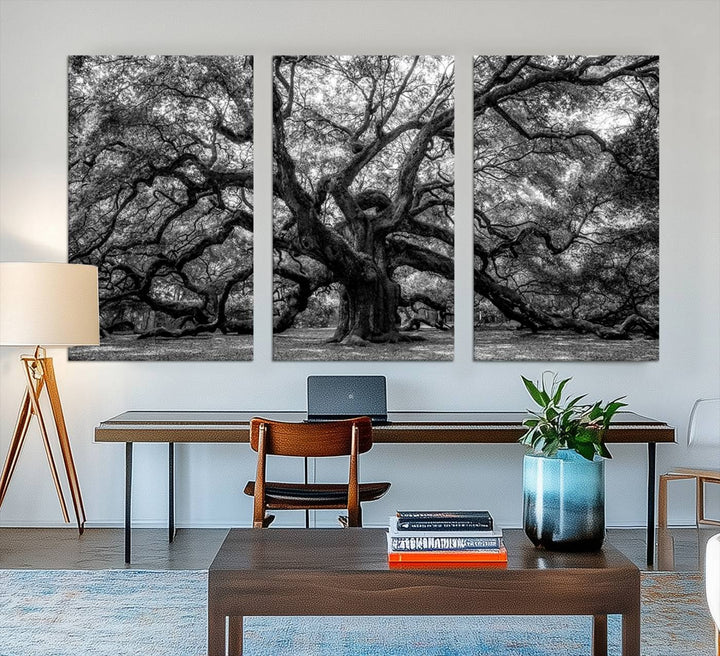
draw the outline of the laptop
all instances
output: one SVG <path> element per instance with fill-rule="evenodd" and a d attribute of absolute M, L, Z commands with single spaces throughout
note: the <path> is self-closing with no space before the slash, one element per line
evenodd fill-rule
<path fill-rule="evenodd" d="M 386 380 L 384 376 L 366 376 L 307 376 L 307 421 L 329 421 L 364 416 L 369 416 L 374 425 L 387 424 Z"/>

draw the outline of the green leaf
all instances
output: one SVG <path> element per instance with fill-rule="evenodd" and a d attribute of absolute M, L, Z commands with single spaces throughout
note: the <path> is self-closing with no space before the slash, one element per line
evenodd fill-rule
<path fill-rule="evenodd" d="M 593 430 L 584 429 L 577 432 L 576 437 L 576 441 L 583 443 L 595 443 L 597 440 L 597 435 Z"/>
<path fill-rule="evenodd" d="M 579 396 L 567 403 L 566 407 L 568 408 L 572 408 L 580 401 L 584 398 L 585 398 L 586 394 L 584 394 Z"/>
<path fill-rule="evenodd" d="M 528 392 L 535 402 L 540 406 L 544 406 L 546 402 L 543 394 L 536 386 L 533 382 L 526 378 L 522 376 L 521 377 Z"/>
<path fill-rule="evenodd" d="M 600 402 L 598 402 L 593 405 L 588 414 L 588 415 L 591 420 L 595 420 L 603 415 L 603 411 L 601 408 Z"/>
<path fill-rule="evenodd" d="M 589 444 L 578 444 L 575 449 L 579 454 L 588 460 L 592 461 L 594 459 L 595 451 L 594 447 Z"/>
<path fill-rule="evenodd" d="M 551 403 L 551 399 L 550 394 L 554 388 L 557 375 L 553 374 L 552 380 L 550 384 L 550 392 L 549 394 L 546 385 L 545 380 L 546 374 L 552 374 L 552 372 L 547 371 L 542 374 L 540 379 L 541 387 L 540 393 L 543 399 L 544 405 L 548 405 Z"/>
<path fill-rule="evenodd" d="M 529 445 L 533 444 L 532 443 L 537 430 L 534 428 L 527 431 L 519 440 L 520 442 Z"/>
<path fill-rule="evenodd" d="M 603 423 L 604 427 L 608 427 L 614 414 L 621 408 L 627 406 L 627 404 L 620 401 L 620 399 L 616 399 L 608 404 L 605 408 L 603 416 Z"/>
<path fill-rule="evenodd" d="M 566 409 L 562 414 L 560 418 L 560 423 L 563 429 L 567 429 L 570 425 L 573 420 L 573 414 L 574 414 L 572 409 Z"/>
<path fill-rule="evenodd" d="M 546 455 L 554 456 L 562 445 L 560 439 L 555 439 L 550 441 L 547 446 L 545 451 Z"/>
<path fill-rule="evenodd" d="M 554 394 L 552 399 L 555 404 L 559 404 L 561 400 L 562 391 L 565 386 L 572 378 L 568 378 L 561 381 L 558 385 L 557 389 Z"/>

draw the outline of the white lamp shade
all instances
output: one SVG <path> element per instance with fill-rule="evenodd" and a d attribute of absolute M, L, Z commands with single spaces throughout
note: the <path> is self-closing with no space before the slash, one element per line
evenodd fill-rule
<path fill-rule="evenodd" d="M 63 346 L 99 344 L 98 294 L 98 277 L 97 268 L 89 265 L 53 263 L 2 262 L 0 266 L 0 344 L 14 346 Z"/>

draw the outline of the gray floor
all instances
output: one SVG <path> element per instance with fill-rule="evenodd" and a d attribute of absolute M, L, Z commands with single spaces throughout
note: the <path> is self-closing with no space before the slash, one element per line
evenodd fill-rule
<path fill-rule="evenodd" d="M 0 528 L 0 569 L 101 569 L 124 568 L 124 533 L 122 529 L 88 528 L 81 537 L 76 529 L 66 528 L 44 529 L 20 528 Z M 173 543 L 168 543 L 167 529 L 133 529 L 133 569 L 207 569 L 227 534 L 227 529 L 179 529 Z M 658 529 L 658 553 L 654 568 L 648 568 L 645 562 L 645 529 L 608 529 L 607 541 L 621 551 L 641 569 L 680 571 L 703 571 L 705 545 L 708 538 L 720 531 L 720 527 L 703 527 L 702 529 L 690 528 Z"/>

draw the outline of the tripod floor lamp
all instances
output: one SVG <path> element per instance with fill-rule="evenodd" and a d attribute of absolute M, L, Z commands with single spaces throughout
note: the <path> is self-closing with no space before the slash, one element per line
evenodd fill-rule
<path fill-rule="evenodd" d="M 43 389 L 46 391 L 55 427 L 80 534 L 82 534 L 86 517 L 57 385 L 52 358 L 47 356 L 44 346 L 63 346 L 99 344 L 97 268 L 93 266 L 61 263 L 31 263 L 9 262 L 0 264 L 0 346 L 35 346 L 34 354 L 20 356 L 25 386 L 15 427 L 0 478 L 0 506 L 4 499 L 33 416 L 37 421 L 65 522 L 70 521 L 47 429 L 47 422 L 41 405 Z"/>

